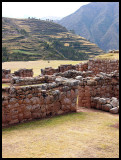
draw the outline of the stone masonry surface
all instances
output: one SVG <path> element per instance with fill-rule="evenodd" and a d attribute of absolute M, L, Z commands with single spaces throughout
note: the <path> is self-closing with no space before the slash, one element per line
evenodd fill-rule
<path fill-rule="evenodd" d="M 55 79 L 55 82 L 51 83 L 33 86 L 19 87 L 11 87 L 3 88 L 2 91 L 2 126 L 7 126 L 13 124 L 19 123 L 30 120 L 34 119 L 63 114 L 69 112 L 75 112 L 77 106 L 76 106 L 78 91 L 78 87 L 79 81 L 73 79 L 69 81 L 66 79 L 61 77 Z"/>
<path fill-rule="evenodd" d="M 17 71 L 12 74 L 10 70 L 2 70 L 2 78 L 10 78 L 11 87 L 2 88 L 2 126 L 8 126 L 14 124 L 21 123 L 25 121 L 29 121 L 34 119 L 47 117 L 50 116 L 58 115 L 70 112 L 76 112 L 78 107 L 85 107 L 99 109 L 110 112 L 114 114 L 119 113 L 119 60 L 89 60 L 88 62 L 77 64 L 79 65 L 62 65 L 55 69 L 51 67 L 47 68 L 41 70 L 41 74 L 36 77 L 33 77 L 33 69 L 21 69 Z M 30 85 L 32 86 L 25 86 Z"/>

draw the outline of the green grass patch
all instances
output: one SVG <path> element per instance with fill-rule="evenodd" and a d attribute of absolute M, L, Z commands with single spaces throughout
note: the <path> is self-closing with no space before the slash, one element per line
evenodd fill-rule
<path fill-rule="evenodd" d="M 2 83 L 2 88 L 6 87 L 10 87 L 10 84 L 4 83 Z"/>
<path fill-rule="evenodd" d="M 22 53 L 28 55 L 38 55 L 38 53 L 34 53 L 22 50 L 13 50 L 13 53 Z"/>
<path fill-rule="evenodd" d="M 15 130 L 22 130 L 25 129 L 23 130 L 27 129 L 26 130 L 31 128 L 32 129 L 38 128 L 55 127 L 57 125 L 67 124 L 68 123 L 73 121 L 74 118 L 75 122 L 78 121 L 84 120 L 84 118 L 85 118 L 87 114 L 85 113 L 79 112 L 81 113 L 77 113 L 73 112 L 75 113 L 68 113 L 63 115 L 59 115 L 54 117 L 44 118 L 46 119 L 35 120 L 28 122 L 22 123 L 15 126 L 12 126 L 8 128 L 3 128 L 3 133 L 8 132 Z"/>

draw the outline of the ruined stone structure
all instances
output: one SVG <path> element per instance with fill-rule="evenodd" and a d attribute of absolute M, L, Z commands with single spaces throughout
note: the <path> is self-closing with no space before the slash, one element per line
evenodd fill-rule
<path fill-rule="evenodd" d="M 56 78 L 55 82 L 51 83 L 33 86 L 14 88 L 16 87 L 8 88 L 4 88 L 2 91 L 3 96 L 2 97 L 2 126 L 7 126 L 12 124 L 19 123 L 30 120 L 34 119 L 47 117 L 50 116 L 58 115 L 69 112 L 74 112 L 77 110 L 76 106 L 78 91 L 78 85 L 79 81 L 71 79 L 73 80 L 68 81 L 68 79 Z"/>
<path fill-rule="evenodd" d="M 20 69 L 16 71 L 13 73 L 12 74 L 10 69 L 2 69 L 2 79 L 11 79 L 12 76 L 25 77 L 33 77 L 33 69 Z"/>
<path fill-rule="evenodd" d="M 119 73 L 119 60 L 99 60 L 95 59 L 97 60 L 89 60 L 88 65 L 88 70 L 93 71 L 94 75 L 95 75 L 101 72 L 108 73 L 112 72 L 116 70 L 118 70 Z"/>
<path fill-rule="evenodd" d="M 119 50 L 109 50 L 109 53 L 119 53 Z"/>
<path fill-rule="evenodd" d="M 11 71 L 10 69 L 2 69 L 2 79 L 8 79 L 10 77 Z"/>
<path fill-rule="evenodd" d="M 94 60 L 90 60 L 87 62 L 78 64 L 74 66 L 75 65 L 62 65 L 57 68 L 58 69 L 53 69 L 52 67 L 43 69 L 42 68 L 41 73 L 44 75 L 53 75 L 55 73 L 64 72 L 70 70 L 85 71 L 93 71 L 94 76 L 95 75 L 101 72 L 108 73 L 112 72 L 116 70 L 120 71 L 119 70 L 119 60 L 104 60 L 94 59 L 96 60 L 92 59 Z"/>
<path fill-rule="evenodd" d="M 119 98 L 119 73 L 115 72 L 114 72 L 111 74 L 101 73 L 96 75 L 95 77 L 91 78 L 92 77 L 83 78 L 80 82 L 78 89 L 78 106 L 81 107 L 88 107 L 96 108 L 95 103 L 94 105 L 92 99 L 95 97 L 105 98 L 109 98 L 116 97 L 118 100 Z"/>
<path fill-rule="evenodd" d="M 99 109 L 113 113 L 118 113 L 119 111 L 119 60 L 89 60 L 89 62 L 83 63 L 76 65 L 62 65 L 55 69 L 51 68 L 46 68 L 42 70 L 42 74 L 36 77 L 24 77 L 14 75 L 11 80 L 12 87 L 7 87 L 2 89 L 2 126 L 8 126 L 14 124 L 39 118 L 42 118 L 50 116 L 58 115 L 70 112 L 76 112 L 79 107 L 85 107 Z M 30 86 L 24 86 L 26 85 L 32 85 Z"/>
<path fill-rule="evenodd" d="M 70 70 L 85 71 L 89 70 L 88 69 L 88 63 L 86 62 L 87 63 L 82 63 L 75 65 L 70 65 L 72 64 L 68 65 L 61 65 L 57 67 L 59 68 L 55 69 L 51 67 L 45 68 L 46 69 L 41 69 L 41 74 L 44 75 L 54 75 L 52 74 L 57 73 L 64 72 Z"/>
<path fill-rule="evenodd" d="M 14 72 L 15 77 L 16 76 L 23 77 L 33 77 L 33 69 L 19 69 L 19 70 Z"/>

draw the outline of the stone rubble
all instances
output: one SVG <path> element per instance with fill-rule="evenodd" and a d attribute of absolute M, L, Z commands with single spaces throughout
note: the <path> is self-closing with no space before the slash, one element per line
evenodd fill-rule
<path fill-rule="evenodd" d="M 118 108 L 119 104 L 119 100 L 118 99 L 114 97 L 110 98 L 105 98 L 95 97 L 91 97 L 91 103 L 92 103 L 91 107 L 94 108 L 99 109 L 110 112 L 114 114 L 119 113 L 119 106 Z"/>

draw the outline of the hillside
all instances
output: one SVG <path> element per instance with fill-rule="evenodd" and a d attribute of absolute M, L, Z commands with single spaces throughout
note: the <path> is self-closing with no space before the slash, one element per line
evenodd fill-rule
<path fill-rule="evenodd" d="M 49 21 L 40 20 L 36 19 L 20 19 L 6 18 L 2 18 L 2 60 L 4 61 L 19 60 L 28 60 L 49 59 L 58 59 L 67 60 L 65 59 L 74 60 L 82 60 L 90 58 L 88 57 L 93 57 L 102 53 L 104 52 L 98 47 L 98 46 L 93 43 L 91 43 L 84 38 L 67 31 L 67 29 L 56 23 Z"/>
<path fill-rule="evenodd" d="M 119 2 L 93 2 L 79 8 L 77 11 L 70 15 L 58 21 L 57 22 L 63 26 L 64 26 L 69 30 L 74 30 L 76 34 L 80 35 L 84 37 L 92 42 L 97 44 L 100 48 L 106 51 L 110 50 L 111 49 L 119 49 Z"/>

